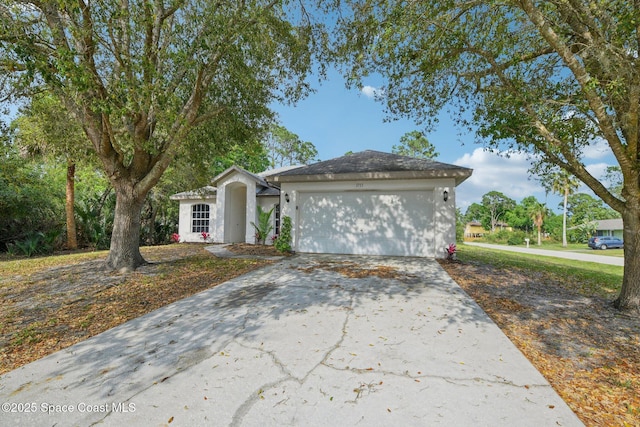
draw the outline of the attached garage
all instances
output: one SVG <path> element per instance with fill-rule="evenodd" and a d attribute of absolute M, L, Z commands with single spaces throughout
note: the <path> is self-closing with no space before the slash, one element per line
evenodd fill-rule
<path fill-rule="evenodd" d="M 433 229 L 433 191 L 346 191 L 336 193 L 322 192 L 300 193 L 298 205 L 298 252 L 411 256 L 434 256 Z"/>
<path fill-rule="evenodd" d="M 294 169 L 266 178 L 281 188 L 281 214 L 292 218 L 293 247 L 296 252 L 431 257 L 443 257 L 445 248 L 455 241 L 455 187 L 471 175 L 472 170 L 429 160 L 419 159 L 369 150 Z"/>

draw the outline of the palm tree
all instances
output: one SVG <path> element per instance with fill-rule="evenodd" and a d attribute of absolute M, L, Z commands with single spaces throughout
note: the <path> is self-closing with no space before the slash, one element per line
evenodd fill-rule
<path fill-rule="evenodd" d="M 546 215 L 547 208 L 544 204 L 537 202 L 530 207 L 529 212 L 531 218 L 538 231 L 538 245 L 541 246 L 541 231 L 544 219 Z"/>
<path fill-rule="evenodd" d="M 544 185 L 555 193 L 563 196 L 563 234 L 562 232 L 563 239 L 562 246 L 567 247 L 567 213 L 568 197 L 576 191 L 579 186 L 579 181 L 565 170 L 560 170 L 548 175 L 547 181 L 548 185 Z"/>

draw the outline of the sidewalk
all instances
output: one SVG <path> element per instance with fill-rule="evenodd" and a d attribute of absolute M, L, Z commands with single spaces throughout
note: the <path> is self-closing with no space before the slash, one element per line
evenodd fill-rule
<path fill-rule="evenodd" d="M 518 246 L 500 245 L 471 242 L 464 242 L 465 245 L 482 247 L 499 250 L 531 254 L 536 255 L 568 259 L 605 264 L 620 266 L 624 266 L 624 258 L 601 255 L 559 251 L 529 248 Z"/>

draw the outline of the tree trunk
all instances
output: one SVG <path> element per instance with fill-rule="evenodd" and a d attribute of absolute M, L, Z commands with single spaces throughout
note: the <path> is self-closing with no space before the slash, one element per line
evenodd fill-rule
<path fill-rule="evenodd" d="M 116 188 L 116 203 L 113 229 L 110 246 L 109 254 L 106 261 L 107 269 L 122 271 L 133 271 L 139 266 L 146 263 L 140 252 L 139 248 L 141 227 L 141 213 L 145 198 L 145 195 L 136 194 L 133 184 L 125 182 L 117 185 L 121 188 Z"/>
<path fill-rule="evenodd" d="M 567 247 L 567 214 L 568 194 L 568 190 L 566 187 L 564 194 L 563 216 L 563 240 L 562 245 L 563 247 Z"/>
<path fill-rule="evenodd" d="M 623 234 L 624 246 L 624 273 L 622 287 L 619 295 L 614 303 L 615 307 L 621 310 L 640 309 L 640 216 L 637 209 L 627 208 L 622 214 L 624 230 Z"/>
<path fill-rule="evenodd" d="M 76 228 L 74 203 L 75 201 L 75 162 L 72 160 L 68 160 L 67 165 L 66 190 L 66 202 L 65 206 L 66 216 L 67 248 L 71 250 L 77 249 L 77 233 Z"/>
<path fill-rule="evenodd" d="M 148 223 L 147 244 L 154 245 L 156 241 L 155 238 L 155 224 L 158 211 L 158 206 L 154 203 L 153 198 L 149 197 L 148 203 L 151 210 L 150 214 L 150 218 L 148 219 Z"/>
<path fill-rule="evenodd" d="M 540 246 L 541 246 L 541 226 L 538 225 L 537 228 L 537 245 Z"/>

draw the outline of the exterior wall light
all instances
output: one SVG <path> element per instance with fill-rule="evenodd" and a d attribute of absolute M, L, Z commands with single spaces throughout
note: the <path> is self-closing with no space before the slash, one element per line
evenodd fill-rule
<path fill-rule="evenodd" d="M 443 193 L 443 200 L 446 202 L 447 201 L 449 196 L 449 193 L 446 189 Z"/>
<path fill-rule="evenodd" d="M 286 202 L 289 203 L 290 201 L 290 199 L 288 193 L 285 193 L 284 197 Z"/>

